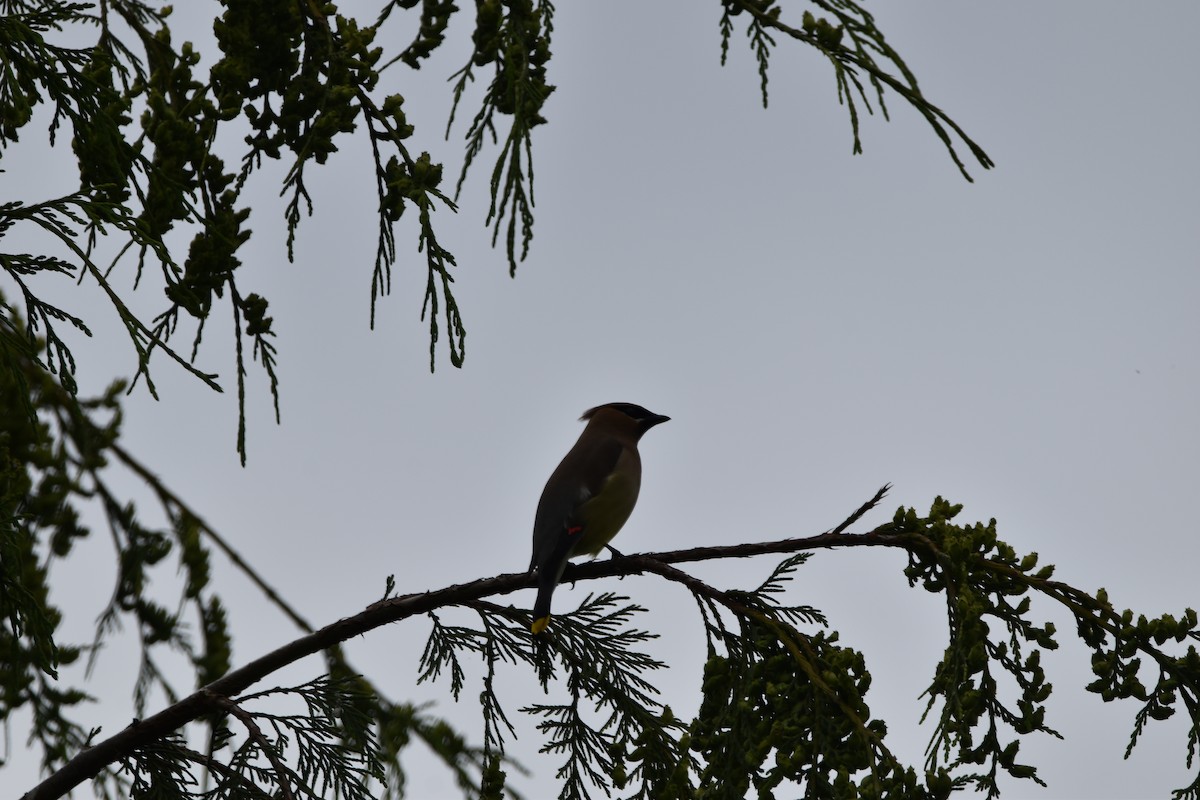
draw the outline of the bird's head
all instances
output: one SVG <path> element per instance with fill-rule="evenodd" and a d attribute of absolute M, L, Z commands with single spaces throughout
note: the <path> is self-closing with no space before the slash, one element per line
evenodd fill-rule
<path fill-rule="evenodd" d="M 588 410 L 579 419 L 588 421 L 607 418 L 613 422 L 626 425 L 632 424 L 639 438 L 652 427 L 670 420 L 667 416 L 656 414 L 637 404 L 618 402 L 601 405 Z"/>

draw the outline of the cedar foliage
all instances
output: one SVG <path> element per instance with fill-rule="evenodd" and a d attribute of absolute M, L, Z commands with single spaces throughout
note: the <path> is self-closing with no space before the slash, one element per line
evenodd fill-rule
<path fill-rule="evenodd" d="M 193 365 L 211 315 L 227 307 L 235 320 L 234 370 L 239 400 L 238 452 L 245 461 L 245 375 L 253 362 L 266 373 L 278 414 L 277 348 L 268 299 L 239 289 L 250 213 L 242 194 L 268 158 L 284 163 L 285 250 L 291 259 L 297 228 L 318 207 L 305 182 L 341 146 L 367 147 L 372 155 L 378 231 L 371 283 L 371 321 L 401 251 L 423 258 L 431 370 L 442 344 L 452 366 L 463 365 L 467 329 L 453 291 L 454 254 L 437 235 L 438 212 L 453 211 L 468 168 L 491 155 L 489 225 L 512 274 L 531 249 L 534 221 L 532 132 L 547 121 L 555 5 L 547 0 L 478 0 L 472 16 L 447 0 L 388 0 L 368 15 L 313 0 L 226 1 L 213 11 L 217 53 L 199 53 L 171 29 L 170 8 L 136 0 L 0 0 L 0 158 L 24 135 L 69 136 L 80 185 L 66 196 L 38 196 L 36 185 L 0 206 L 0 240 L 32 229 L 49 235 L 59 248 L 47 253 L 0 252 L 8 297 L 0 296 L 0 617 L 0 718 L 31 712 L 29 740 L 48 778 L 27 797 L 56 798 L 89 779 L 101 797 L 399 797 L 405 788 L 400 756 L 415 738 L 430 746 L 468 797 L 505 797 L 513 710 L 495 686 L 503 671 L 546 689 L 548 701 L 524 708 L 560 763 L 560 797 L 688 798 L 803 796 L 815 798 L 943 797 L 971 786 L 997 797 L 1001 775 L 1038 781 L 1036 767 L 1017 758 L 1025 736 L 1056 735 L 1044 716 L 1050 688 L 1040 652 L 1057 647 L 1060 633 L 1036 616 L 1032 598 L 1066 607 L 1092 657 L 1092 693 L 1136 703 L 1130 749 L 1148 724 L 1182 711 L 1192 720 L 1187 745 L 1190 765 L 1200 732 L 1200 635 L 1194 610 L 1152 619 L 1112 606 L 1104 589 L 1089 593 L 1056 581 L 1035 554 L 1019 555 L 997 536 L 996 522 L 959 524 L 960 508 L 938 497 L 926 515 L 901 507 L 890 522 L 859 534 L 847 530 L 883 498 L 883 490 L 831 532 L 804 539 L 625 557 L 571 568 L 573 580 L 647 573 L 679 584 L 694 596 L 707 641 L 699 711 L 687 721 L 659 701 L 640 608 L 609 592 L 588 597 L 575 612 L 557 616 L 552 640 L 530 639 L 527 612 L 487 599 L 531 585 L 527 575 L 498 576 L 436 592 L 386 597 L 355 617 L 318 629 L 295 612 L 184 499 L 120 444 L 122 380 L 94 399 L 78 397 L 69 336 L 90 333 L 85 319 L 39 295 L 40 281 L 61 277 L 97 282 L 123 323 L 138 364 L 133 379 L 155 393 L 150 364 L 156 351 L 218 392 L 222 383 Z M 932 736 L 924 764 L 901 764 L 867 702 L 871 676 L 862 654 L 841 641 L 821 612 L 792 598 L 788 585 L 812 550 L 863 546 L 900 548 L 910 585 L 945 597 L 948 643 L 926 689 Z M 721 0 L 718 33 L 722 62 L 739 36 L 751 47 L 765 106 L 771 56 L 781 42 L 812 48 L 828 61 L 859 153 L 862 118 L 899 99 L 920 113 L 968 181 L 967 162 L 990 168 L 988 155 L 919 90 L 915 77 L 863 7 L 851 0 Z M 430 621 L 420 680 L 441 681 L 456 700 L 468 687 L 472 660 L 481 668 L 481 733 L 457 731 L 422 708 L 385 697 L 345 659 L 337 643 L 372 628 L 419 614 Z M 465 165 L 451 197 L 440 165 L 419 145 L 427 123 L 408 118 L 402 96 L 377 89 L 384 70 L 420 69 L 445 43 L 450 24 L 471 25 L 471 52 L 453 78 L 454 110 L 478 102 L 465 130 Z M 102 519 L 115 545 L 115 585 L 90 642 L 63 643 L 47 570 L 92 531 L 88 519 Z M 88 692 L 60 681 L 59 668 L 95 655 L 118 625 L 137 631 L 140 653 L 131 727 L 105 740 L 76 722 Z M 211 581 L 214 550 L 230 558 L 299 629 L 296 642 L 235 671 L 226 610 Z M 712 587 L 676 566 L 692 560 L 785 555 L 757 588 Z M 246 690 L 279 667 L 309 652 L 324 652 L 328 672 L 298 686 Z M 111 487 L 119 470 L 145 482 L 165 522 L 156 526 Z M 142 291 L 161 291 L 161 312 L 142 320 L 110 280 L 114 272 L 133 273 Z M 166 653 L 184 653 L 200 691 L 184 696 L 159 664 Z M 406 214 L 416 217 L 416 242 L 398 246 L 395 225 Z M 209 745 L 200 753 L 181 733 L 188 724 L 204 725 Z M 387 46 L 403 21 L 417 33 L 399 47 Z M 155 691 L 172 703 L 158 713 L 146 706 Z M 173 586 L 179 601 L 165 605 L 161 586 Z M 1200 797 L 1199 778 L 1176 796 Z M 118 246 L 102 258 L 100 237 Z"/>

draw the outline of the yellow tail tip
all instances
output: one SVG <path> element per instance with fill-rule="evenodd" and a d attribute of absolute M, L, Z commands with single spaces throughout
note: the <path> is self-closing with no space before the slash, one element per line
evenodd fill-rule
<path fill-rule="evenodd" d="M 549 615 L 533 620 L 531 626 L 531 631 L 534 636 L 540 634 L 548 627 L 550 620 L 550 616 Z"/>

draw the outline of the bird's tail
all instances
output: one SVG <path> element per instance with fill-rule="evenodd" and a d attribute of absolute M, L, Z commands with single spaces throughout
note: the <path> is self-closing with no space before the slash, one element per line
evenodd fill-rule
<path fill-rule="evenodd" d="M 539 574 L 538 593 L 533 609 L 531 631 L 535 636 L 540 634 L 548 627 L 550 620 L 551 598 L 557 583 L 556 576 L 550 574 Z"/>
<path fill-rule="evenodd" d="M 550 621 L 551 599 L 555 589 L 561 580 L 572 552 L 572 548 L 577 544 L 577 534 L 582 531 L 582 527 L 574 526 L 565 529 L 566 535 L 557 537 L 551 552 L 539 558 L 535 548 L 534 560 L 537 572 L 538 592 L 533 610 L 533 620 L 530 631 L 536 636 L 545 631 Z"/>

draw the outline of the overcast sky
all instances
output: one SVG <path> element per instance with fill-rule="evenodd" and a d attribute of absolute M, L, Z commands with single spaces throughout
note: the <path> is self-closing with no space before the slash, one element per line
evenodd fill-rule
<path fill-rule="evenodd" d="M 277 184 L 257 183 L 240 288 L 268 296 L 279 337 L 283 425 L 274 426 L 264 379 L 252 374 L 248 467 L 237 466 L 234 378 L 224 321 L 210 324 L 199 366 L 219 374 L 228 391 L 218 396 L 159 359 L 160 403 L 139 390 L 128 399 L 124 443 L 185 497 L 312 621 L 324 625 L 379 598 L 390 573 L 405 593 L 526 568 L 533 514 L 544 480 L 580 432 L 579 413 L 599 403 L 628 400 L 673 417 L 643 440 L 643 498 L 616 545 L 628 553 L 816 534 L 834 526 L 886 481 L 895 485 L 883 508 L 856 528 L 874 527 L 903 503 L 925 511 L 937 494 L 965 505 L 962 521 L 998 519 L 1001 538 L 1058 566 L 1057 577 L 1090 591 L 1107 586 L 1114 604 L 1155 615 L 1197 605 L 1195 498 L 1200 479 L 1200 239 L 1196 3 L 1034 2 L 871 4 L 880 26 L 917 75 L 925 94 L 972 134 L 998 164 L 965 183 L 922 118 L 892 96 L 893 122 L 864 121 L 865 154 L 856 158 L 830 70 L 816 55 L 784 41 L 773 58 L 770 110 L 762 110 L 753 58 L 737 34 L 729 67 L 719 68 L 718 3 L 559 3 L 550 76 L 557 88 L 535 137 L 537 224 L 532 254 L 512 281 L 483 226 L 487 162 L 478 164 L 457 217 L 438 213 L 439 235 L 458 258 L 456 289 L 468 330 L 466 368 L 429 370 L 420 310 L 425 260 L 410 246 L 372 334 L 366 329 L 375 226 L 366 153 L 344 151 L 309 179 L 318 215 L 303 224 L 296 265 L 286 264 Z M 864 650 L 875 679 L 867 702 L 889 722 L 891 747 L 918 764 L 932 726 L 917 727 L 922 693 L 945 643 L 944 601 L 906 586 L 899 552 L 820 552 L 800 571 L 789 598 L 824 609 L 847 644 Z M 1066 738 L 1031 737 L 1020 751 L 1050 785 L 1008 784 L 1011 798 L 1152 798 L 1188 783 L 1182 720 L 1152 726 L 1131 761 L 1121 760 L 1136 706 L 1105 705 L 1081 688 L 1090 680 L 1089 655 L 1058 608 L 1035 601 L 1034 613 L 1057 622 L 1064 647 L 1044 660 L 1055 694 L 1047 722 Z M 591 591 L 620 590 L 650 608 L 640 623 L 665 635 L 652 649 L 670 662 L 665 698 L 681 717 L 695 712 L 704 648 L 693 602 L 678 587 L 649 576 L 560 588 L 554 606 L 565 611 Z M 455 707 L 445 686 L 411 686 L 428 622 L 414 619 L 349 643 L 351 659 L 395 698 L 430 701 L 478 742 L 477 681 Z M 462 128 L 442 142 L 451 75 L 466 59 L 465 28 L 416 76 L 396 68 L 387 77 L 406 96 L 421 147 L 457 166 Z M 297 632 L 222 560 L 217 580 L 233 616 L 237 665 L 293 639 Z M 107 539 L 100 531 L 53 575 L 72 591 L 55 598 L 71 612 L 65 638 L 85 639 L 111 588 Z M 104 304 L 89 298 L 96 341 L 77 345 L 85 391 L 133 370 L 134 357 Z M 131 717 L 132 655 L 110 646 L 90 689 L 109 699 L 82 720 L 114 732 Z M 550 796 L 560 759 L 536 754 L 539 736 L 524 719 L 513 751 L 533 773 L 513 781 L 532 797 Z M 28 194 L 22 181 L 70 181 L 31 141 L 25 158 L 8 156 L 0 199 Z M 453 784 L 416 745 L 408 757 L 413 798 L 452 796 Z M 722 587 L 756 586 L 774 560 L 696 566 L 696 573 Z M 509 681 L 509 712 L 540 697 L 534 678 L 515 669 Z M 4 797 L 29 787 L 34 771 L 18 757 L 0 776 Z M 205 39 L 209 22 L 177 27 L 175 39 Z M 311 659 L 283 677 L 300 683 L 320 669 Z M 148 291 L 141 308 L 161 310 L 161 295 Z"/>

